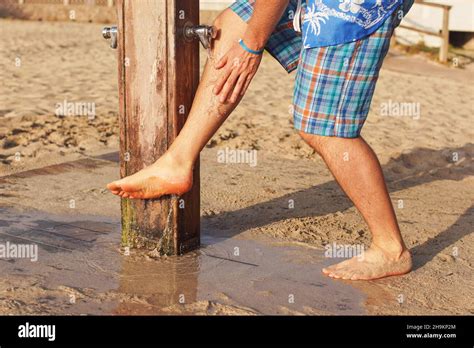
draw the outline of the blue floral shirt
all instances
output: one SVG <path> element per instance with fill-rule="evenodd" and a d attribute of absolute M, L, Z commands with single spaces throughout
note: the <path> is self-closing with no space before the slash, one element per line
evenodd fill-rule
<path fill-rule="evenodd" d="M 404 0 L 306 0 L 306 6 L 304 14 L 302 18 L 302 29 L 303 43 L 305 48 L 310 48 L 337 45 L 358 40 L 375 32 L 392 13 L 402 4 Z"/>

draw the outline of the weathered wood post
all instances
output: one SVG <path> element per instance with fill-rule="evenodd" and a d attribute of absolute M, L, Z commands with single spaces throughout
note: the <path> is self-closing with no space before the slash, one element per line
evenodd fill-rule
<path fill-rule="evenodd" d="M 199 80 L 199 43 L 195 40 L 186 40 L 183 31 L 186 26 L 199 24 L 199 0 L 118 0 L 117 4 L 118 12 L 118 41 L 120 124 L 120 172 L 122 177 L 130 175 L 153 163 L 167 150 L 182 128 L 189 112 Z M 124 247 L 135 247 L 156 250 L 161 254 L 172 255 L 182 254 L 198 247 L 200 243 L 200 195 L 199 162 L 195 166 L 193 190 L 181 197 L 165 197 L 154 200 L 122 200 L 122 243 Z"/>
<path fill-rule="evenodd" d="M 449 45 L 449 12 L 451 7 L 446 5 L 442 7 L 443 13 L 441 35 L 442 42 L 441 44 L 439 58 L 440 62 L 445 63 L 448 61 Z"/>

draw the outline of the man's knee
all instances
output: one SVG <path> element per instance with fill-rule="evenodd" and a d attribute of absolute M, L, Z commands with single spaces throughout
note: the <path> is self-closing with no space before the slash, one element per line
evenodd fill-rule
<path fill-rule="evenodd" d="M 328 141 L 330 141 L 330 137 L 323 136 L 311 134 L 300 131 L 298 132 L 302 139 L 316 151 L 319 155 L 323 155 L 327 146 Z"/>
<path fill-rule="evenodd" d="M 232 22 L 236 23 L 236 19 L 240 19 L 229 7 L 221 12 L 220 13 L 214 20 L 213 22 L 213 26 L 218 30 L 222 29 L 224 27 L 231 25 Z M 238 20 L 236 24 L 240 24 L 238 22 Z"/>
<path fill-rule="evenodd" d="M 245 32 L 247 24 L 233 11 L 229 7 L 223 11 L 214 19 L 213 24 L 216 30 L 216 37 L 214 41 L 213 48 L 213 53 L 217 48 L 217 53 L 218 55 L 222 54 L 228 50 Z"/>
<path fill-rule="evenodd" d="M 227 10 L 227 9 L 218 14 L 213 21 L 213 26 L 218 30 L 222 28 L 223 23 L 225 20 L 225 13 Z"/>
<path fill-rule="evenodd" d="M 355 145 L 363 141 L 362 137 L 348 138 L 332 136 L 325 136 L 310 134 L 299 131 L 300 136 L 302 137 L 305 142 L 309 145 L 325 160 L 329 157 L 338 157 L 342 156 L 345 160 L 349 157 L 353 150 Z"/>

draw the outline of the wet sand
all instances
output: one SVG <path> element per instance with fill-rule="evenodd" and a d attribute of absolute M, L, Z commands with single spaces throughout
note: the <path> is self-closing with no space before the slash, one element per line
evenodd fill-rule
<path fill-rule="evenodd" d="M 414 254 L 415 270 L 406 276 L 369 282 L 346 282 L 320 278 L 319 271 L 322 266 L 340 260 L 322 258 L 325 244 L 369 245 L 370 237 L 364 221 L 341 191 L 322 162 L 293 132 L 289 111 L 294 75 L 288 75 L 268 56 L 243 102 L 207 146 L 202 155 L 202 225 L 204 242 L 212 253 L 228 258 L 231 248 L 240 245 L 246 260 L 273 276 L 265 278 L 255 267 L 205 256 L 207 248 L 183 262 L 186 268 L 198 266 L 197 277 L 170 277 L 170 285 L 160 280 L 169 276 L 159 270 L 174 263 L 168 260 L 156 261 L 137 255 L 126 257 L 119 251 L 119 201 L 105 190 L 106 183 L 118 177 L 118 166 L 113 156 L 96 157 L 118 150 L 116 59 L 114 53 L 100 36 L 101 24 L 55 23 L 1 20 L 0 75 L 2 82 L 0 97 L 0 196 L 2 241 L 12 237 L 4 234 L 20 233 L 40 242 L 44 238 L 65 244 L 71 251 L 44 251 L 36 266 L 32 267 L 23 260 L 0 260 L 3 276 L 0 281 L 1 297 L 6 299 L 0 313 L 136 313 L 254 314 L 263 313 L 343 314 L 348 313 L 386 314 L 474 314 L 472 270 L 472 255 L 474 250 L 472 193 L 474 189 L 472 157 L 474 151 L 472 126 L 473 100 L 472 71 L 448 68 L 414 57 L 401 56 L 393 51 L 383 69 L 363 135 L 380 157 L 404 236 Z M 258 150 L 258 165 L 218 163 L 218 150 L 227 149 Z M 95 103 L 96 117 L 55 116 L 56 105 L 65 101 Z M 381 107 L 390 101 L 420 103 L 420 118 L 381 116 Z M 55 231 L 48 224 L 61 219 L 67 222 L 95 223 L 94 230 L 106 222 L 114 226 L 93 240 L 89 234 L 74 229 Z M 177 286 L 191 291 L 184 304 L 165 301 L 168 286 L 195 278 L 196 285 Z M 237 272 L 247 283 L 234 293 L 235 279 L 227 279 L 221 284 L 213 278 L 220 268 Z M 144 263 L 157 274 L 154 282 L 147 283 L 140 272 Z M 288 297 L 296 283 L 300 292 L 295 294 L 295 304 L 288 304 Z M 70 235 L 87 241 L 77 243 L 52 233 Z M 49 221 L 41 235 L 36 224 L 38 219 Z M 282 271 L 268 272 L 270 259 L 277 263 Z M 68 301 L 71 293 L 79 299 L 73 306 Z M 325 296 L 333 289 L 338 289 L 338 296 Z M 180 273 L 180 261 L 170 267 Z M 258 249 L 270 258 L 259 258 Z M 89 265 L 83 260 L 93 260 L 97 265 Z M 76 208 L 70 209 L 71 198 Z M 133 282 L 135 272 L 140 279 Z"/>
<path fill-rule="evenodd" d="M 201 249 L 179 257 L 152 257 L 133 250 L 129 253 L 120 248 L 120 219 L 101 216 L 80 216 L 47 214 L 33 210 L 22 211 L 1 207 L 2 221 L 0 228 L 0 243 L 35 244 L 39 246 L 38 253 L 34 259 L 0 259 L 0 271 L 8 276 L 0 280 L 0 288 L 3 295 L 0 307 L 1 314 L 121 314 L 132 315 L 169 314 L 218 315 L 297 314 L 364 314 L 363 304 L 364 294 L 345 284 L 334 282 L 321 274 L 319 268 L 327 263 L 321 252 L 304 246 L 273 244 L 256 241 L 251 238 L 235 238 L 213 237 L 216 232 L 205 229 Z"/>

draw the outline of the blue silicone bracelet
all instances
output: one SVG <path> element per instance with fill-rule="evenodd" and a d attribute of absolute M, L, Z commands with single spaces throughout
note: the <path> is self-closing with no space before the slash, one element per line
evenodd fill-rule
<path fill-rule="evenodd" d="M 240 46 L 245 50 L 250 53 L 257 55 L 261 55 L 264 51 L 264 49 L 260 50 L 253 50 L 248 47 L 244 42 L 243 39 L 240 39 L 239 42 Z"/>

